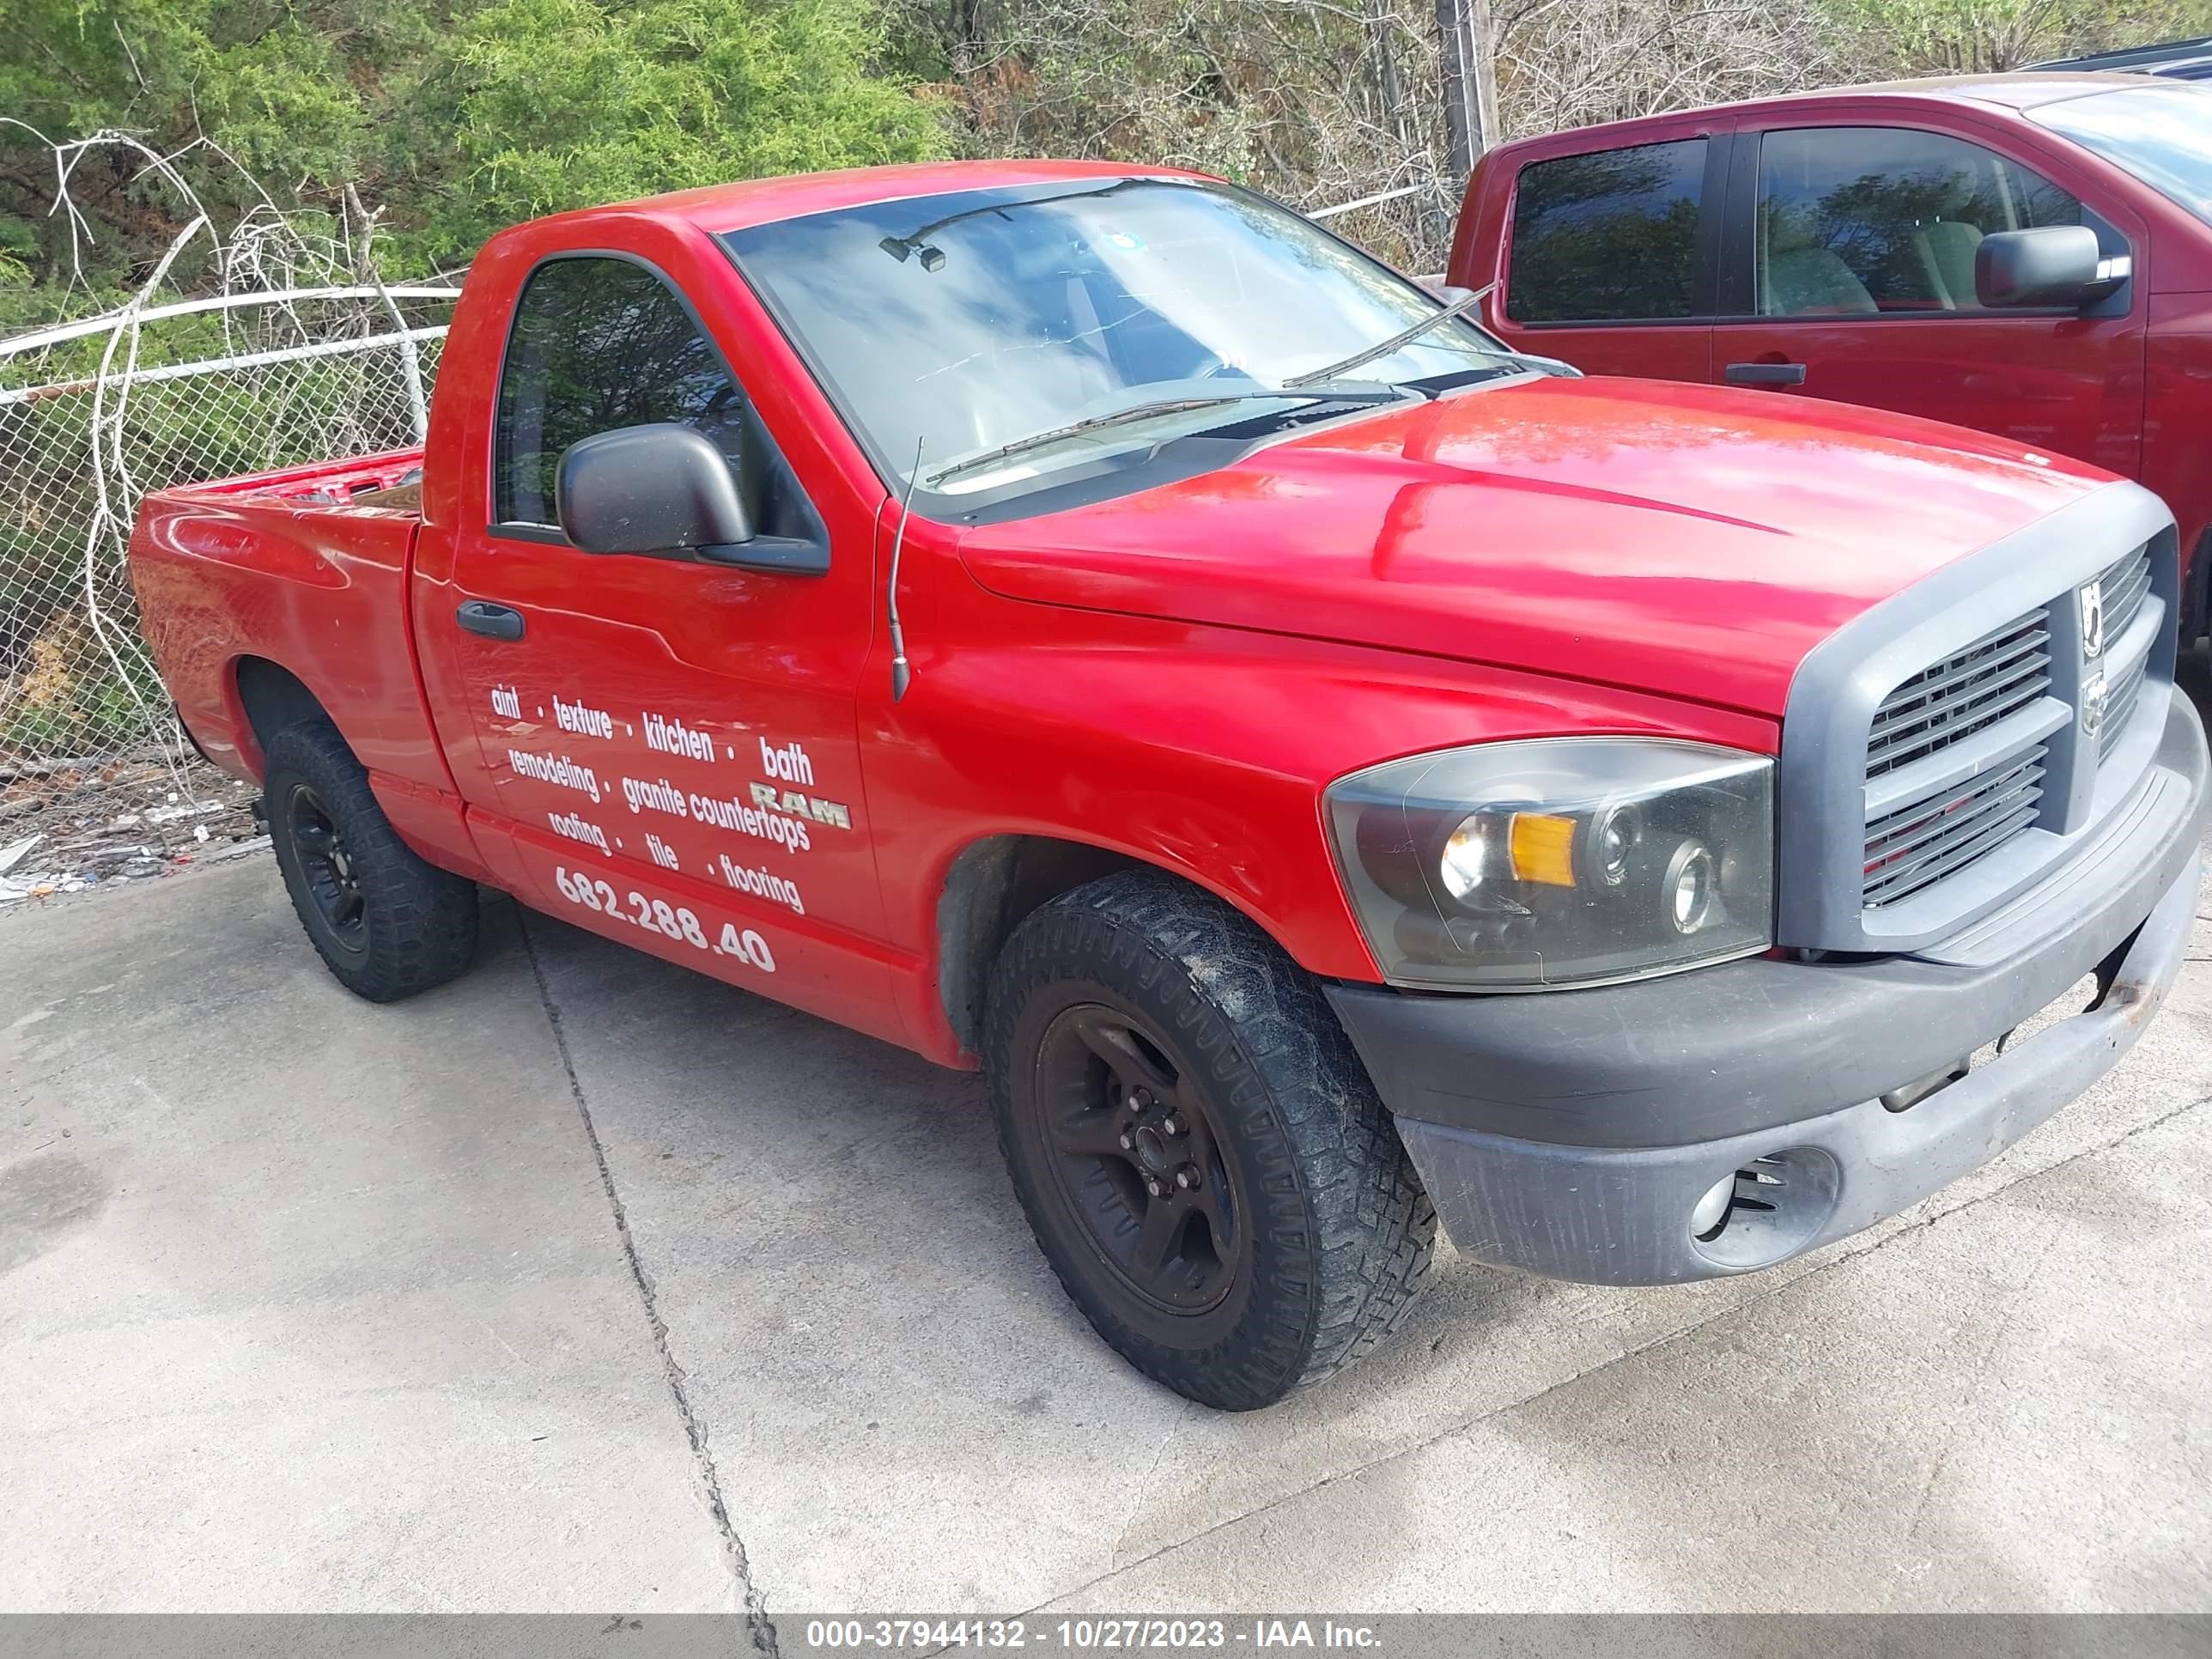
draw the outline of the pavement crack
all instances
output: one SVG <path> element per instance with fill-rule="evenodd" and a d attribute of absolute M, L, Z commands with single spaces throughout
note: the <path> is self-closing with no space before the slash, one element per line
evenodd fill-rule
<path fill-rule="evenodd" d="M 654 1346 L 730 1569 L 742 1594 L 752 1650 L 767 1659 L 778 1659 L 777 1632 L 752 1578 L 744 1547 L 734 1528 L 723 1493 L 706 1425 L 690 1399 L 687 1374 L 672 1353 L 667 1327 L 658 1309 L 656 1291 L 645 1268 L 568 1044 L 560 1009 L 550 990 L 525 912 L 517 905 L 518 927 L 538 994 L 610 1209 L 622 1250 L 647 1319 Z"/>

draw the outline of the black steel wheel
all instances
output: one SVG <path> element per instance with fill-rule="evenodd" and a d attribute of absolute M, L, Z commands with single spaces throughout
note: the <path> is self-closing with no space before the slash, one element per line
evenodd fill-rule
<path fill-rule="evenodd" d="M 478 900 L 474 883 L 429 864 L 403 842 L 378 804 L 366 772 L 334 726 L 318 719 L 287 726 L 269 740 L 264 784 L 274 853 L 301 923 L 328 969 L 346 988 L 372 1002 L 396 1000 L 449 981 L 471 962 L 477 938 Z"/>
<path fill-rule="evenodd" d="M 359 956 L 368 950 L 365 902 L 352 855 L 320 795 L 306 781 L 294 783 L 283 806 L 291 845 L 297 850 L 302 877 L 331 943 L 349 955 Z"/>
<path fill-rule="evenodd" d="M 1190 1398 L 1225 1410 L 1263 1407 L 1365 1353 L 1405 1315 L 1425 1272 L 1434 1231 L 1434 1212 L 1364 1072 L 1313 981 L 1231 906 L 1158 872 L 1128 872 L 1086 884 L 1042 906 L 1018 927 L 995 963 L 986 1011 L 985 1054 L 1003 1152 L 1042 1250 L 1072 1299 L 1104 1339 L 1140 1370 Z"/>
<path fill-rule="evenodd" d="M 1188 1332 L 1187 1321 L 1222 1310 L 1249 1262 L 1240 1202 L 1201 1089 L 1172 1055 L 1172 1042 L 1136 1013 L 1101 1002 L 1084 1002 L 1055 1016 L 1038 1042 L 1034 1088 L 1024 1092 L 1025 1103 L 1040 1118 L 1034 1128 L 1056 1154 L 1047 1162 L 1060 1201 L 1089 1233 L 1102 1259 L 1134 1298 Z"/>

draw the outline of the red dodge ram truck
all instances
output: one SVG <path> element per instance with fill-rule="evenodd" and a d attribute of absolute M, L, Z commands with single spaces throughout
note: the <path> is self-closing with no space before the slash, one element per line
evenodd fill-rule
<path fill-rule="evenodd" d="M 2142 482 L 2170 504 L 2182 529 L 2184 638 L 2205 633 L 2212 556 L 2212 84 L 2069 71 L 1926 81 L 1796 95 L 1556 133 L 1491 152 L 1470 179 L 1448 271 L 1457 285 L 1498 284 L 1485 313 L 1493 332 L 1522 349 L 1560 356 L 1587 372 L 1735 385 L 1883 408 L 1975 427 L 2047 456 L 2071 456 Z"/>
<path fill-rule="evenodd" d="M 967 164 L 759 182 L 558 216 L 496 236 L 466 278 L 422 450 L 152 495 L 131 546 L 149 637 L 185 723 L 210 757 L 263 786 L 280 867 L 310 939 L 343 984 L 385 1000 L 446 981 L 471 960 L 481 887 L 955 1066 L 986 1068 L 1012 1181 L 1052 1268 L 1107 1342 L 1168 1387 L 1220 1407 L 1261 1407 L 1367 1351 L 1410 1305 L 1438 1223 L 1474 1257 L 1577 1280 L 1654 1285 L 1758 1269 L 1865 1228 L 1990 1158 L 2115 1064 L 2177 974 L 2194 907 L 2208 763 L 2203 727 L 2174 685 L 2177 529 L 2153 493 L 2039 447 L 1884 414 L 1720 389 L 1591 378 L 1513 350 L 1423 289 L 1290 211 L 1212 179 L 1088 164 Z M 1987 1050 L 2088 977 L 2095 988 L 2002 1054 Z"/>

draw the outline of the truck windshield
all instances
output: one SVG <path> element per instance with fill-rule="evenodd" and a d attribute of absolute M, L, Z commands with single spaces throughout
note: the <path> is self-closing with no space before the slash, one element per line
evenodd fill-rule
<path fill-rule="evenodd" d="M 776 222 L 729 234 L 724 241 L 894 486 L 903 490 L 917 467 L 925 492 L 994 501 L 1085 475 L 1136 468 L 1170 444 L 1225 432 L 1249 435 L 1407 394 L 1520 373 L 1522 364 L 1469 321 L 1449 317 L 1357 370 L 1358 380 L 1291 386 L 1297 377 L 1356 356 L 1437 313 L 1436 297 L 1291 211 L 1241 191 L 1174 179 L 1136 178 L 997 188 L 884 202 Z"/>
<path fill-rule="evenodd" d="M 2054 103 L 2029 112 L 2034 120 L 2124 168 L 2208 224 L 2212 224 L 2212 85 L 2154 84 Z"/>

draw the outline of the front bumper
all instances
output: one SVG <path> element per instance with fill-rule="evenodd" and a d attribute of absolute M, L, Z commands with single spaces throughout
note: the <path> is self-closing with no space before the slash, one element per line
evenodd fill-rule
<path fill-rule="evenodd" d="M 1585 1282 L 1651 1285 L 1729 1274 L 1786 1261 L 1894 1214 L 1996 1156 L 2087 1089 L 2130 1048 L 2179 971 L 2195 908 L 2207 799 L 2206 739 L 2192 706 L 2175 690 L 2158 753 L 2135 792 L 2048 880 L 1957 936 L 1913 956 L 1818 963 L 1764 957 L 1624 986 L 1503 997 L 1426 995 L 1340 984 L 1328 990 L 1457 1248 L 1480 1260 Z M 2094 1001 L 1902 1111 L 1881 1101 L 2009 1033 L 2088 974 L 2104 988 Z M 1736 1200 L 1716 1237 L 1693 1237 L 1690 1218 L 1700 1199 L 1735 1174 Z"/>

